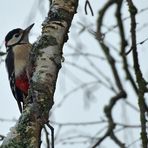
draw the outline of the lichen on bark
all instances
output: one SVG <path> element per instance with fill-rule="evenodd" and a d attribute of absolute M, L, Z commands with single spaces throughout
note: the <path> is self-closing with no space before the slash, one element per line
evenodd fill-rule
<path fill-rule="evenodd" d="M 23 148 L 25 147 L 30 148 L 39 148 L 41 143 L 40 138 L 41 134 L 41 130 L 45 123 L 48 122 L 49 112 L 52 107 L 54 101 L 53 98 L 54 93 L 59 70 L 61 68 L 62 50 L 63 45 L 65 40 L 65 37 L 68 32 L 72 20 L 77 8 L 78 0 L 53 0 L 49 11 L 48 16 L 45 20 L 42 25 L 42 34 L 40 38 L 35 43 L 31 52 L 29 70 L 32 64 L 34 69 L 30 78 L 30 85 L 29 94 L 26 101 L 25 108 L 18 121 L 4 140 L 0 148 Z"/>

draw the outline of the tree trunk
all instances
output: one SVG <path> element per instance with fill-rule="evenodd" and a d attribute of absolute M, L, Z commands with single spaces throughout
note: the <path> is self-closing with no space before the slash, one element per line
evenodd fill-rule
<path fill-rule="evenodd" d="M 18 121 L 4 140 L 0 148 L 12 147 L 21 148 L 39 148 L 41 143 L 40 139 L 41 135 L 41 130 L 44 124 L 48 122 L 49 112 L 52 107 L 53 103 L 53 97 L 55 89 L 56 82 L 59 70 L 61 68 L 62 48 L 64 43 L 67 39 L 67 34 L 70 26 L 78 4 L 78 0 L 67 0 L 69 1 L 61 0 L 53 0 L 50 6 L 50 10 L 49 11 L 48 16 L 45 20 L 42 25 L 42 34 L 38 41 L 35 42 L 33 46 L 32 52 L 30 58 L 30 62 L 31 60 L 29 67 L 34 64 L 34 71 L 30 80 L 30 85 L 29 94 L 26 102 L 26 106 Z"/>

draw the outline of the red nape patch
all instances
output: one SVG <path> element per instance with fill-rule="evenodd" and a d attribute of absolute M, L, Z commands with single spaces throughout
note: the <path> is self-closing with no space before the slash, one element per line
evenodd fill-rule
<path fill-rule="evenodd" d="M 23 76 L 22 74 L 20 77 L 15 80 L 16 87 L 20 89 L 24 94 L 28 94 L 29 84 L 28 79 L 26 75 Z"/>

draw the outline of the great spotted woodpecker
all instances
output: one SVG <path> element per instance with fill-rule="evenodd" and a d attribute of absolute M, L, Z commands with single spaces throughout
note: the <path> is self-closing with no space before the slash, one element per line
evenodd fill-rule
<path fill-rule="evenodd" d="M 27 71 L 27 67 L 29 58 L 29 54 L 32 47 L 32 46 L 29 42 L 29 33 L 32 28 L 34 24 L 32 24 L 24 30 L 19 28 L 13 30 L 8 33 L 5 38 L 5 44 L 7 51 L 7 55 L 5 60 L 6 66 L 7 71 L 11 89 L 14 96 L 18 104 L 18 106 L 21 113 L 23 108 L 22 106 L 24 105 L 24 99 L 28 94 L 29 83 Z"/>

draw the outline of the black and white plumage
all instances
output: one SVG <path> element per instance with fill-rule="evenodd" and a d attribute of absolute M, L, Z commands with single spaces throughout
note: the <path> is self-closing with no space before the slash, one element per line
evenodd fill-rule
<path fill-rule="evenodd" d="M 33 24 L 29 26 L 29 27 L 24 30 L 23 30 L 19 28 L 13 30 L 8 33 L 5 38 L 5 43 L 7 50 L 7 54 L 6 59 L 5 61 L 9 79 L 10 85 L 13 95 L 17 101 L 20 112 L 22 112 L 22 104 L 24 104 L 24 100 L 23 100 L 28 94 L 29 82 L 27 74 L 27 66 L 29 58 L 30 51 L 32 47 L 32 46 L 29 42 L 28 36 L 30 31 L 34 24 Z"/>
<path fill-rule="evenodd" d="M 14 55 L 12 51 L 13 50 L 9 50 L 7 54 L 7 56 L 5 60 L 7 70 L 8 74 L 9 81 L 10 85 L 13 95 L 15 98 L 18 104 L 18 106 L 21 113 L 22 111 L 22 107 L 21 102 L 23 102 L 23 95 L 21 91 L 17 88 L 16 87 L 15 82 L 15 78 L 14 65 L 13 60 L 14 62 Z M 11 48 L 10 46 L 9 48 Z"/>

